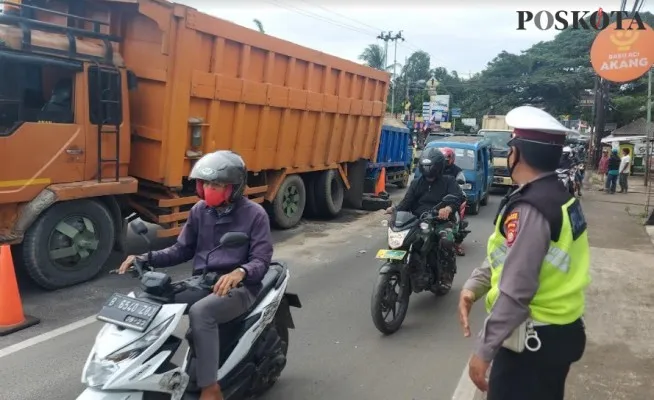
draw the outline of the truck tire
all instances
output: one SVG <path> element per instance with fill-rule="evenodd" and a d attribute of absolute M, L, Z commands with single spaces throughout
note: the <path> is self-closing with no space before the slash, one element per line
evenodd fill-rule
<path fill-rule="evenodd" d="M 370 211 L 374 211 L 383 210 L 388 208 L 392 206 L 392 202 L 389 198 L 375 197 L 364 196 L 362 202 L 362 210 Z"/>
<path fill-rule="evenodd" d="M 275 197 L 272 203 L 272 222 L 277 228 L 284 229 L 288 229 L 297 225 L 302 217 L 306 203 L 306 190 L 304 182 L 299 175 L 288 175 L 281 184 Z"/>
<path fill-rule="evenodd" d="M 27 231 L 21 246 L 21 260 L 27 273 L 36 284 L 47 290 L 54 290 L 87 281 L 98 275 L 111 254 L 115 238 L 115 223 L 109 210 L 100 202 L 87 199 L 57 203 L 45 211 Z"/>
<path fill-rule="evenodd" d="M 303 175 L 302 179 L 303 178 L 305 186 L 306 198 L 306 202 L 304 212 L 304 217 L 315 217 L 319 216 L 318 207 L 316 200 L 315 185 L 316 180 L 317 176 L 313 173 L 308 173 Z"/>
<path fill-rule="evenodd" d="M 315 187 L 315 193 L 318 210 L 323 217 L 332 218 L 338 215 L 342 209 L 344 194 L 344 187 L 337 170 L 333 169 L 321 172 L 316 178 Z"/>
<path fill-rule="evenodd" d="M 405 175 L 402 180 L 396 183 L 396 186 L 399 188 L 406 188 L 408 185 L 410 178 L 411 171 L 410 168 L 408 168 L 404 171 L 405 173 Z"/>

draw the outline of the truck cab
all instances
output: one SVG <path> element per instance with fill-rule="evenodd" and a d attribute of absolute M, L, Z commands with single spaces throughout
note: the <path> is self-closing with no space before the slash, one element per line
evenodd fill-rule
<path fill-rule="evenodd" d="M 492 151 L 492 155 L 493 177 L 492 186 L 510 189 L 514 185 L 508 169 L 507 160 L 509 149 L 508 143 L 511 138 L 512 132 L 511 130 L 482 129 L 477 134 L 487 139 L 491 143 Z"/>
<path fill-rule="evenodd" d="M 119 229 L 115 222 L 120 220 L 120 205 L 114 196 L 137 192 L 138 181 L 128 176 L 130 136 L 128 95 L 130 76 L 115 48 L 120 39 L 109 34 L 108 23 L 68 14 L 67 2 L 55 1 L 46 8 L 42 1 L 25 1 L 4 5 L 4 12 L 0 16 L 0 68 L 3 78 L 0 82 L 0 157 L 6 162 L 0 172 L 0 244 L 12 244 L 13 254 L 37 283 L 46 288 L 56 288 L 87 280 L 96 275 L 113 248 Z"/>

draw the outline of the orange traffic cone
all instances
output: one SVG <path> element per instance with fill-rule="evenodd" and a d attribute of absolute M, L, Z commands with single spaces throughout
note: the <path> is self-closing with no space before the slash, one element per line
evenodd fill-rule
<path fill-rule="evenodd" d="M 385 167 L 382 167 L 381 171 L 378 177 L 375 188 L 375 196 L 379 196 L 380 194 L 381 193 L 385 192 L 386 184 L 386 174 Z"/>
<path fill-rule="evenodd" d="M 0 246 L 0 336 L 4 336 L 17 331 L 21 330 L 39 323 L 39 319 L 29 316 L 24 315 L 13 262 L 10 248 L 8 245 Z"/>

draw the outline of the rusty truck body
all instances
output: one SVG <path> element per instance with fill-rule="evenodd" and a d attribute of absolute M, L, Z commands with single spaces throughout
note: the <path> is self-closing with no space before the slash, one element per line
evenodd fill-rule
<path fill-rule="evenodd" d="M 388 74 L 239 26 L 181 5 L 162 0 L 105 0 L 101 1 L 25 0 L 6 4 L 0 17 L 0 139 L 0 244 L 12 244 L 14 255 L 40 287 L 53 289 L 85 281 L 98 274 L 114 248 L 119 248 L 126 232 L 124 218 L 134 212 L 144 220 L 161 225 L 160 236 L 175 236 L 181 229 L 191 206 L 199 200 L 187 177 L 195 160 L 216 149 L 230 149 L 242 155 L 248 166 L 247 196 L 268 208 L 273 223 L 282 229 L 296 225 L 305 211 L 328 217 L 338 214 L 346 197 L 361 193 L 366 162 L 375 160 L 390 78 Z"/>

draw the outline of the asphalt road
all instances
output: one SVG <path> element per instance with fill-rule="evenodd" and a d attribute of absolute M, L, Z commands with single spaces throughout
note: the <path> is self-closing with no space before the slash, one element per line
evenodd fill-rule
<path fill-rule="evenodd" d="M 297 329 L 291 332 L 288 364 L 279 382 L 263 399 L 268 400 L 347 399 L 383 399 L 446 400 L 451 398 L 473 344 L 471 340 L 462 337 L 457 318 L 457 293 L 472 270 L 482 262 L 485 250 L 485 241 L 492 229 L 491 221 L 500 198 L 492 197 L 489 206 L 483 207 L 480 215 L 469 217 L 472 232 L 465 241 L 467 255 L 458 259 L 459 272 L 452 292 L 444 297 L 436 297 L 430 293 L 412 295 L 408 315 L 401 330 L 390 337 L 384 337 L 375 329 L 370 316 L 370 297 L 379 262 L 373 258 L 377 249 L 386 247 L 386 228 L 381 226 L 382 215 L 349 212 L 337 222 L 308 222 L 297 231 L 278 238 L 275 257 L 288 262 L 292 275 L 289 290 L 299 294 L 304 307 L 293 311 Z M 2 398 L 14 400 L 72 400 L 83 390 L 80 380 L 81 371 L 100 324 L 93 322 L 59 336 L 28 346 L 29 342 L 18 343 L 30 337 L 93 315 L 112 291 L 126 292 L 136 283 L 127 277 L 105 276 L 92 283 L 52 293 L 26 290 L 26 310 L 44 318 L 40 326 L 0 339 L 0 381 L 2 385 Z M 478 305 L 473 312 L 473 329 L 480 328 L 484 312 Z M 183 277 L 185 267 L 171 269 L 172 276 Z M 25 348 L 7 354 L 15 343 Z"/>

